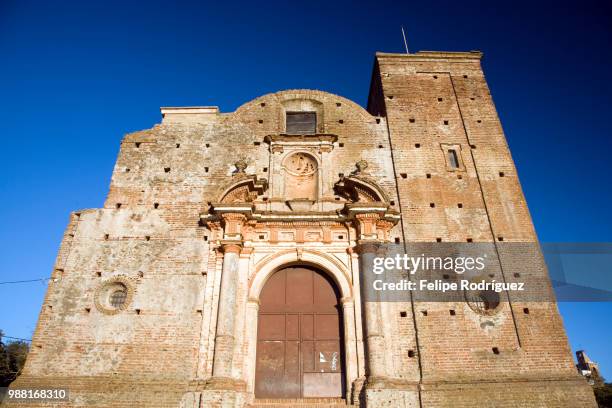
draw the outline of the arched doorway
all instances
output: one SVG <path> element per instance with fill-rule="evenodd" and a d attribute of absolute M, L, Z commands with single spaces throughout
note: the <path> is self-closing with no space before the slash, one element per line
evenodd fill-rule
<path fill-rule="evenodd" d="M 257 336 L 255 394 L 257 398 L 343 397 L 345 388 L 344 361 L 341 308 L 339 304 L 339 294 L 335 284 L 325 275 L 316 269 L 306 266 L 291 266 L 274 273 L 266 283 L 261 292 Z"/>

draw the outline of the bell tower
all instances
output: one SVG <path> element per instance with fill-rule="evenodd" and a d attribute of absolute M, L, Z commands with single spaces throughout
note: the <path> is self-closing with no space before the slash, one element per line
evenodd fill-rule
<path fill-rule="evenodd" d="M 501 294 L 509 301 L 485 302 L 478 307 L 472 302 L 415 302 L 405 315 L 413 320 L 414 357 L 418 360 L 418 378 L 421 407 L 474 406 L 476 400 L 483 406 L 529 405 L 534 406 L 592 406 L 591 392 L 577 376 L 533 225 L 506 140 L 481 67 L 482 52 L 429 52 L 412 54 L 376 53 L 368 103 L 368 112 L 386 118 L 401 221 L 401 240 L 406 250 L 421 243 L 480 245 L 492 247 L 498 258 L 494 278 L 501 282 L 529 282 L 541 285 L 542 295 L 538 298 L 523 299 Z M 517 247 L 526 249 L 517 253 Z"/>

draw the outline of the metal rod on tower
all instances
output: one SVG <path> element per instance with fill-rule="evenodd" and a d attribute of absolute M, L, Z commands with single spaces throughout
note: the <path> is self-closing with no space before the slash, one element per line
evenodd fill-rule
<path fill-rule="evenodd" d="M 404 28 L 402 25 L 401 28 L 403 38 L 406 51 L 406 54 L 409 54 L 409 51 L 405 34 Z"/>

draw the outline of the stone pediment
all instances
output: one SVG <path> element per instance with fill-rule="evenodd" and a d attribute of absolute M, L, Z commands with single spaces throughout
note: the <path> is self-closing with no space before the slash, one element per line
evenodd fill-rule
<path fill-rule="evenodd" d="M 368 165 L 365 160 L 361 160 L 356 164 L 357 170 L 350 175 L 343 177 L 335 184 L 334 189 L 337 194 L 351 202 L 356 203 L 384 203 L 388 205 L 390 201 L 387 194 L 374 178 L 366 173 Z"/>
<path fill-rule="evenodd" d="M 265 192 L 268 184 L 266 178 L 259 178 L 255 175 L 248 175 L 241 173 L 239 173 L 234 175 L 231 182 L 223 188 L 219 198 L 218 203 L 228 204 L 243 203 L 249 203 L 254 201 L 257 197 Z"/>

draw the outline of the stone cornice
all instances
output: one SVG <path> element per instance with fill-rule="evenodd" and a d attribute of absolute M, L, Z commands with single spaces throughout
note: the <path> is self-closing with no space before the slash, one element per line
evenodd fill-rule
<path fill-rule="evenodd" d="M 266 135 L 263 142 L 270 144 L 276 143 L 283 144 L 294 144 L 298 143 L 305 144 L 314 144 L 333 143 L 338 140 L 338 136 L 334 134 L 310 134 L 300 135 L 280 134 Z"/>
<path fill-rule="evenodd" d="M 334 147 L 334 143 L 338 140 L 338 136 L 333 134 L 315 134 L 299 135 L 277 134 L 272 135 L 268 135 L 264 138 L 264 142 L 270 145 L 270 149 L 273 153 L 275 152 L 279 153 L 283 152 L 285 147 L 302 148 L 317 148 L 322 152 L 331 152 Z"/>
<path fill-rule="evenodd" d="M 258 212 L 251 206 L 247 204 L 241 206 L 237 205 L 228 206 L 223 204 L 218 207 L 211 205 L 211 213 L 204 213 L 200 215 L 201 221 L 207 223 L 218 220 L 223 214 L 232 213 L 238 213 L 242 214 L 250 221 L 263 222 L 267 223 L 272 222 L 283 222 L 294 223 L 303 222 L 310 223 L 331 222 L 342 223 L 353 220 L 356 215 L 369 214 L 374 214 L 379 218 L 390 222 L 394 224 L 398 222 L 400 218 L 400 214 L 386 205 L 375 205 L 378 203 L 363 203 L 359 205 L 354 204 L 346 205 L 344 213 L 338 212 L 305 212 L 301 213 L 291 212 Z"/>
<path fill-rule="evenodd" d="M 427 51 L 421 51 L 412 54 L 398 53 L 392 53 L 376 52 L 376 59 L 392 59 L 396 58 L 418 60 L 424 61 L 439 60 L 463 60 L 480 61 L 484 54 L 480 51 L 458 52 L 449 52 Z"/>

